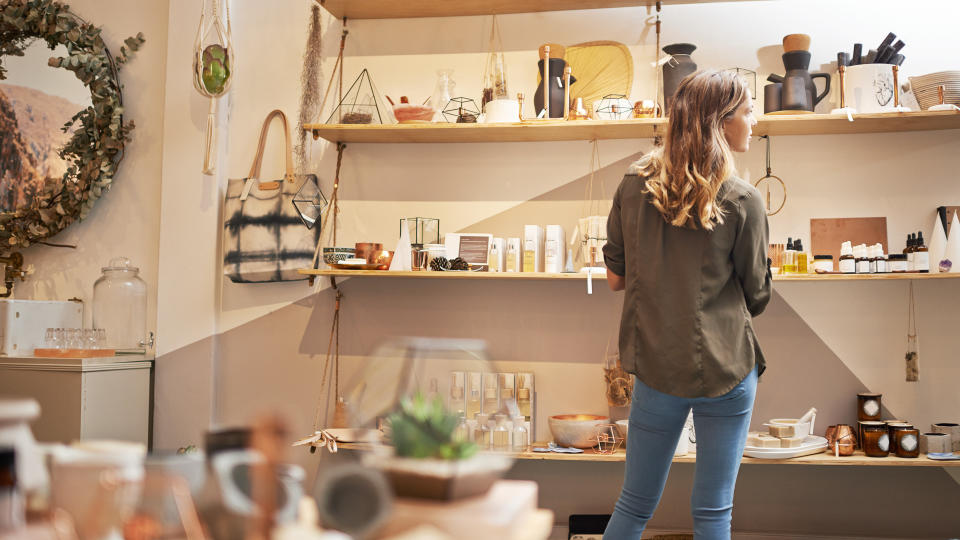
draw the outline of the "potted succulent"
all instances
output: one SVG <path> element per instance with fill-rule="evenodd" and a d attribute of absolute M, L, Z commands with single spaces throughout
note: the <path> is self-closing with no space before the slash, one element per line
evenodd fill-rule
<path fill-rule="evenodd" d="M 397 496 L 449 500 L 484 494 L 509 468 L 512 460 L 507 455 L 479 452 L 476 443 L 457 439 L 453 436 L 459 419 L 448 411 L 439 397 L 428 399 L 420 392 L 400 400 L 399 407 L 389 416 L 393 455 L 371 456 L 375 465 L 383 471 Z"/>

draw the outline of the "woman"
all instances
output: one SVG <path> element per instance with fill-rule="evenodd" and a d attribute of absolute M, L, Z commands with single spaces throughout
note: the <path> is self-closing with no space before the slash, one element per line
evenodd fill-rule
<path fill-rule="evenodd" d="M 757 381 L 765 365 L 750 319 L 762 313 L 771 295 L 771 280 L 767 258 L 768 226 L 760 194 L 753 186 L 735 177 L 733 152 L 747 151 L 754 120 L 750 93 L 744 80 L 729 71 L 706 71 L 693 74 L 680 83 L 668 114 L 669 123 L 664 145 L 634 164 L 618 188 L 608 220 L 608 238 L 604 251 L 609 287 L 625 291 L 619 342 L 622 367 L 636 376 L 629 426 L 624 486 L 604 536 L 605 540 L 639 539 L 661 496 L 682 428 L 692 408 L 697 436 L 696 473 L 691 503 L 696 539 L 729 539 L 735 483 L 751 417 Z"/>

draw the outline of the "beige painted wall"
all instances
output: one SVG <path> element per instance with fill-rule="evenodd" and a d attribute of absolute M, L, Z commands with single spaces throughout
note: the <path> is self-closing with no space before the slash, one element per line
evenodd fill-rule
<path fill-rule="evenodd" d="M 103 28 L 103 38 L 115 55 L 126 38 L 143 31 L 147 43 L 121 71 L 120 80 L 124 87 L 124 120 L 132 120 L 137 124 L 111 189 L 101 198 L 86 220 L 75 224 L 53 238 L 52 242 L 78 246 L 76 250 L 36 245 L 23 251 L 26 263 L 34 265 L 35 273 L 24 282 L 16 282 L 13 297 L 22 299 L 61 300 L 78 297 L 86 301 L 85 320 L 89 325 L 94 281 L 100 276 L 102 267 L 113 257 L 126 256 L 137 266 L 148 287 L 148 330 L 156 329 L 157 272 L 160 211 L 157 201 L 160 195 L 163 121 L 164 81 L 167 35 L 167 1 L 161 0 L 141 3 L 134 11 L 124 0 L 78 0 L 70 3 L 72 10 L 88 21 Z M 34 68 L 38 70 L 52 70 L 44 63 Z"/>

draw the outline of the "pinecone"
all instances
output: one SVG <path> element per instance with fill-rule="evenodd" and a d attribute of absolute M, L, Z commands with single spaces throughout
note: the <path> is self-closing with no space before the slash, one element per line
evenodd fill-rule
<path fill-rule="evenodd" d="M 469 270 L 469 264 L 463 259 L 458 257 L 450 261 L 450 270 L 460 271 Z"/>
<path fill-rule="evenodd" d="M 442 271 L 446 270 L 450 268 L 450 262 L 446 258 L 442 256 L 438 256 L 433 259 L 430 263 L 431 270 L 436 271 Z"/>

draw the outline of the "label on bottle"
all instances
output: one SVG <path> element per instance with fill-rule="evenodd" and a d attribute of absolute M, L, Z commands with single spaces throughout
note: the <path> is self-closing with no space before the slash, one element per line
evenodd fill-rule
<path fill-rule="evenodd" d="M 929 252 L 916 252 L 914 255 L 914 271 L 927 272 L 929 271 Z"/>
<path fill-rule="evenodd" d="M 887 265 L 887 261 L 884 259 L 878 259 L 876 262 L 876 273 L 886 273 L 888 272 Z"/>
<path fill-rule="evenodd" d="M 884 433 L 880 437 L 878 441 L 878 446 L 881 451 L 885 452 L 889 452 L 889 438 L 888 434 Z"/>
<path fill-rule="evenodd" d="M 869 261 L 869 272 L 872 273 L 877 273 L 878 271 L 878 265 L 876 260 L 873 260 Z"/>
<path fill-rule="evenodd" d="M 915 254 L 912 252 L 907 254 L 907 271 L 912 271 L 914 270 L 914 266 Z"/>
<path fill-rule="evenodd" d="M 525 250 L 524 253 L 523 264 L 524 270 L 528 272 L 532 272 L 536 271 L 536 255 L 535 251 L 529 250 Z"/>
<path fill-rule="evenodd" d="M 878 401 L 871 399 L 864 402 L 863 407 L 863 411 L 867 417 L 874 417 L 879 414 L 880 410 L 880 406 Z"/>
<path fill-rule="evenodd" d="M 899 444 L 902 449 L 908 452 L 914 451 L 917 447 L 918 442 L 916 437 L 912 434 L 908 434 L 901 437 Z"/>
<path fill-rule="evenodd" d="M 866 274 L 871 273 L 870 262 L 869 260 L 860 260 L 856 262 L 856 273 L 861 274 Z"/>
<path fill-rule="evenodd" d="M 842 273 L 847 273 L 851 274 L 856 273 L 856 267 L 855 260 L 851 259 L 841 259 L 839 262 L 839 271 Z"/>

